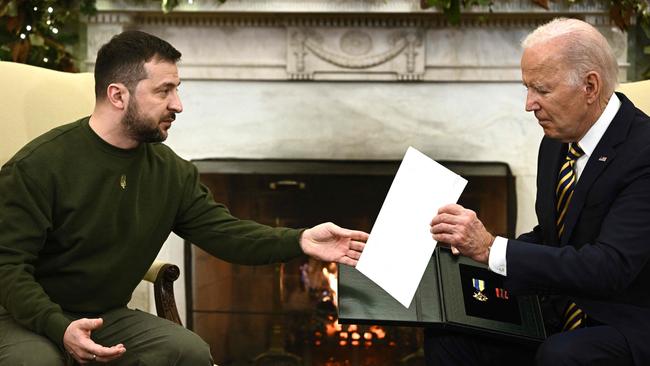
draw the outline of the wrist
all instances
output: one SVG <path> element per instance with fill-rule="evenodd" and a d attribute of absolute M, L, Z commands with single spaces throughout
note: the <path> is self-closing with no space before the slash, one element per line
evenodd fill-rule
<path fill-rule="evenodd" d="M 487 244 L 485 252 L 485 263 L 488 264 L 489 262 L 490 255 L 492 246 L 494 243 L 495 238 L 493 235 L 489 234 L 487 235 L 489 236 L 488 239 Z"/>
<path fill-rule="evenodd" d="M 307 251 L 307 238 L 309 234 L 306 232 L 311 229 L 304 229 L 302 230 L 301 230 L 298 236 L 298 240 L 299 246 L 302 251 L 304 254 L 308 254 Z"/>

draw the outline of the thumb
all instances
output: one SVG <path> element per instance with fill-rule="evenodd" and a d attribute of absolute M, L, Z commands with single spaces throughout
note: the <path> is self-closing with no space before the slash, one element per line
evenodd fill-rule
<path fill-rule="evenodd" d="M 100 328 L 103 324 L 103 319 L 101 318 L 94 318 L 92 319 L 80 319 L 80 327 L 87 330 L 95 330 Z"/>
<path fill-rule="evenodd" d="M 329 232 L 337 236 L 344 237 L 351 237 L 352 235 L 352 231 L 348 229 L 343 228 L 333 223 L 329 222 L 327 224 L 327 228 Z"/>

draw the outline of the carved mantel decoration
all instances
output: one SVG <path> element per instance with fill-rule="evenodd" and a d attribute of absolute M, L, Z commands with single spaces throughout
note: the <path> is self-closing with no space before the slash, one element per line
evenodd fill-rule
<path fill-rule="evenodd" d="M 199 0 L 181 3 L 172 13 L 164 15 L 155 4 L 130 1 L 100 1 L 96 2 L 100 12 L 88 20 L 88 53 L 87 63 L 90 69 L 98 47 L 112 35 L 128 28 L 144 29 L 163 36 L 180 47 L 184 55 L 181 67 L 185 78 L 228 80 L 339 80 L 412 81 L 515 81 L 519 79 L 519 42 L 521 37 L 536 26 L 557 16 L 577 16 L 601 28 L 617 51 L 621 65 L 626 66 L 626 36 L 610 23 L 605 2 L 553 3 L 550 10 L 541 9 L 528 0 L 507 0 L 496 2 L 491 9 L 477 7 L 464 14 L 460 26 L 450 26 L 442 14 L 432 9 L 422 10 L 418 0 L 344 0 L 335 2 L 322 0 L 230 0 L 223 4 L 215 0 Z"/>
<path fill-rule="evenodd" d="M 363 72 L 370 75 L 392 74 L 397 75 L 398 80 L 420 80 L 424 73 L 424 57 L 422 35 L 417 29 L 408 30 L 366 29 L 347 29 L 313 28 L 308 29 L 288 28 L 287 32 L 288 38 L 287 71 L 291 79 L 315 79 L 314 73 L 347 74 L 351 77 L 355 73 Z M 333 45 L 328 45 L 327 40 L 332 41 Z"/>

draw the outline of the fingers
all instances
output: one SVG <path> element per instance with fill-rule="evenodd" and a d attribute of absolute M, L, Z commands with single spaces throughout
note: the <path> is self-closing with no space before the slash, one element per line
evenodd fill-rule
<path fill-rule="evenodd" d="M 121 344 L 116 345 L 111 347 L 106 347 L 93 343 L 89 346 L 84 351 L 80 351 L 76 352 L 70 351 L 70 353 L 75 360 L 81 364 L 85 364 L 91 362 L 108 362 L 116 359 L 122 356 L 126 352 L 126 348 Z"/>
<path fill-rule="evenodd" d="M 80 364 L 85 364 L 93 362 L 95 362 L 97 359 L 96 355 L 86 352 L 79 352 L 69 351 L 70 355 Z"/>
<path fill-rule="evenodd" d="M 358 261 L 355 259 L 354 259 L 347 256 L 346 257 L 342 257 L 338 262 L 349 266 L 354 267 L 357 265 Z"/>
<path fill-rule="evenodd" d="M 110 347 L 106 347 L 99 345 L 95 344 L 95 347 L 88 349 L 90 353 L 95 355 L 99 359 L 113 359 L 118 357 L 122 355 L 126 350 L 125 345 L 120 344 Z"/>
<path fill-rule="evenodd" d="M 91 319 L 83 318 L 71 322 L 65 332 L 63 341 L 66 349 L 75 360 L 81 364 L 86 364 L 90 362 L 107 362 L 117 358 L 124 354 L 126 350 L 123 344 L 119 344 L 111 347 L 105 347 L 94 342 L 90 337 L 93 330 L 100 328 L 103 324 L 103 319 L 99 318 Z"/>
<path fill-rule="evenodd" d="M 77 320 L 79 328 L 86 330 L 95 330 L 99 328 L 103 325 L 103 319 L 99 318 L 94 318 L 90 319 L 86 318 L 82 318 L 82 319 Z"/>
<path fill-rule="evenodd" d="M 356 241 L 352 240 L 350 243 L 350 249 L 358 252 L 362 252 L 364 249 L 366 244 L 365 243 L 365 242 Z"/>
<path fill-rule="evenodd" d="M 438 223 L 430 228 L 430 232 L 435 235 L 435 234 L 446 233 L 453 233 L 457 231 L 459 229 L 456 224 L 444 223 Z"/>
<path fill-rule="evenodd" d="M 361 252 L 352 250 L 348 250 L 346 254 L 346 258 L 347 257 L 357 260 L 360 258 L 361 254 Z"/>
<path fill-rule="evenodd" d="M 96 361 L 101 362 L 108 362 L 116 359 L 122 356 L 126 352 L 126 348 L 121 344 L 110 347 L 101 347 L 101 349 L 96 350 L 94 354 L 96 357 Z"/>
<path fill-rule="evenodd" d="M 369 236 L 369 234 L 365 232 L 361 231 L 353 230 L 349 230 L 349 235 L 351 238 L 352 239 L 358 241 L 365 242 L 368 240 Z"/>
<path fill-rule="evenodd" d="M 369 234 L 365 232 L 356 230 L 352 230 L 340 227 L 332 223 L 327 223 L 329 229 L 332 233 L 341 237 L 347 237 L 357 241 L 365 242 L 368 240 Z"/>
<path fill-rule="evenodd" d="M 437 215 L 431 220 L 430 225 L 434 226 L 441 223 L 458 224 L 464 223 L 466 219 L 461 215 L 446 213 L 440 213 Z"/>
<path fill-rule="evenodd" d="M 432 226 L 442 222 L 449 223 L 457 224 L 464 223 L 468 223 L 476 218 L 476 213 L 473 211 L 456 204 L 450 204 L 452 205 L 447 205 L 440 208 L 437 215 L 432 218 L 430 225 Z"/>
<path fill-rule="evenodd" d="M 461 245 L 467 242 L 468 238 L 464 234 L 465 232 L 462 226 L 447 224 L 438 224 L 430 228 L 433 239 L 439 242 L 445 242 L 449 246 L 456 245 Z"/>
<path fill-rule="evenodd" d="M 442 246 L 451 247 L 452 247 L 456 245 L 463 245 L 463 242 L 458 239 L 458 237 L 453 234 L 444 233 L 440 233 L 438 234 L 434 234 L 433 237 L 438 243 L 446 243 Z"/>
<path fill-rule="evenodd" d="M 463 206 L 456 204 L 449 204 L 444 206 L 443 206 L 438 210 L 438 214 L 446 213 L 454 215 L 458 215 L 462 213 L 465 209 Z"/>

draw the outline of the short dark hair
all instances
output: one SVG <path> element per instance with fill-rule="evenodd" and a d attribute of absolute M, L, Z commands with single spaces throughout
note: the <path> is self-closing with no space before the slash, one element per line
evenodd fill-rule
<path fill-rule="evenodd" d="M 124 84 L 132 92 L 139 81 L 147 77 L 144 64 L 155 57 L 162 60 L 175 63 L 180 60 L 181 53 L 166 41 L 145 32 L 134 30 L 129 30 L 116 35 L 107 43 L 102 46 L 98 52 L 94 71 L 95 85 L 95 92 L 97 100 L 106 98 L 106 91 L 109 84 L 117 82 Z"/>

